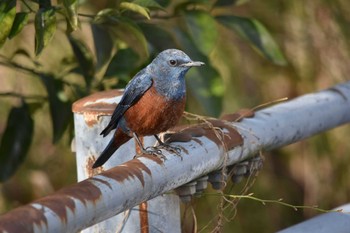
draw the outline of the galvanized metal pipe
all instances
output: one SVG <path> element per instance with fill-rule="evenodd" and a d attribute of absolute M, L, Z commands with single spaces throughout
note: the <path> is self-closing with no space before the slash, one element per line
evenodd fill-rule
<path fill-rule="evenodd" d="M 173 138 L 173 144 L 182 147 L 182 158 L 173 154 L 164 151 L 167 160 L 162 160 L 153 156 L 142 156 L 119 165 L 48 196 L 6 213 L 0 217 L 0 230 L 10 232 L 76 232 L 155 197 L 221 168 L 225 164 L 233 164 L 246 159 L 262 150 L 280 147 L 303 139 L 310 136 L 346 123 L 350 122 L 350 82 L 320 92 L 303 96 L 290 101 L 273 106 L 257 112 L 254 117 L 244 119 L 238 123 L 228 123 L 224 121 L 212 121 L 213 125 L 221 130 L 216 133 L 207 127 L 197 127 L 185 130 Z M 225 154 L 225 147 L 230 150 Z M 230 120 L 230 115 L 225 118 Z M 92 154 L 92 159 L 97 155 Z"/>
<path fill-rule="evenodd" d="M 304 232 L 311 233 L 348 233 L 350 228 L 350 204 L 346 204 L 346 205 L 336 208 L 335 212 L 330 212 L 323 214 L 317 216 L 305 221 L 277 232 L 279 233 L 306 233 Z M 336 212 L 337 210 L 342 212 Z"/>

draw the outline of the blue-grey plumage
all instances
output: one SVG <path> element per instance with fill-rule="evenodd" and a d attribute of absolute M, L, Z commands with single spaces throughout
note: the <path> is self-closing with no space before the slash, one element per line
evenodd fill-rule
<path fill-rule="evenodd" d="M 127 85 L 123 96 L 116 108 L 107 127 L 100 134 L 104 136 L 108 135 L 111 130 L 116 129 L 114 136 L 111 141 L 94 164 L 93 168 L 103 165 L 116 150 L 133 136 L 140 135 L 138 136 L 155 135 L 168 129 L 176 124 L 184 111 L 186 92 L 185 81 L 184 77 L 186 73 L 191 67 L 204 65 L 204 63 L 192 61 L 183 51 L 175 49 L 169 49 L 162 52 L 146 67 L 136 74 L 134 78 Z"/>

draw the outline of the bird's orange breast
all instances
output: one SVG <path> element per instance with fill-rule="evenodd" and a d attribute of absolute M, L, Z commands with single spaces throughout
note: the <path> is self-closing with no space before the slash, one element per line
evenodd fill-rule
<path fill-rule="evenodd" d="M 131 130 L 139 135 L 153 135 L 158 133 L 163 132 L 176 125 L 182 115 L 185 108 L 185 97 L 179 100 L 167 100 L 157 92 L 153 85 L 140 99 L 138 102 L 127 110 L 124 116 L 128 126 Z"/>

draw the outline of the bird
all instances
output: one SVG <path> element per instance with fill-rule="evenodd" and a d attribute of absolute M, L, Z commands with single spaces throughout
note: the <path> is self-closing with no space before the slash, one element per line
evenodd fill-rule
<path fill-rule="evenodd" d="M 167 130 L 177 124 L 185 110 L 186 94 L 185 75 L 191 67 L 198 67 L 205 64 L 199 61 L 194 61 L 183 51 L 176 49 L 168 49 L 159 53 L 150 64 L 141 70 L 130 80 L 125 89 L 121 99 L 114 111 L 108 124 L 100 134 L 104 137 L 108 135 L 112 130 L 116 130 L 111 140 L 92 166 L 93 169 L 102 166 L 114 153 L 119 147 L 134 137 L 140 148 L 142 153 L 151 154 L 158 154 L 159 150 L 155 147 L 144 148 L 139 138 L 141 136 L 149 136 L 153 135 L 161 146 L 166 149 L 175 149 L 166 143 L 161 141 L 158 134 Z"/>

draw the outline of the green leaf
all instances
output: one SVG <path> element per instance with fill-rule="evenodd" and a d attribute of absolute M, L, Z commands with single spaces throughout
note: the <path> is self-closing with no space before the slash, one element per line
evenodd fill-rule
<path fill-rule="evenodd" d="M 138 25 L 141 29 L 147 40 L 152 49 L 156 49 L 159 52 L 166 49 L 172 48 L 176 48 L 179 46 L 176 42 L 174 37 L 165 29 L 153 24 L 145 23 L 139 23 Z"/>
<path fill-rule="evenodd" d="M 78 12 L 77 14 L 78 1 L 76 0 L 63 0 L 63 5 L 66 13 L 67 25 L 67 30 L 69 33 L 78 29 L 79 25 Z"/>
<path fill-rule="evenodd" d="M 6 180 L 14 174 L 14 173 L 21 164 L 26 156 L 32 141 L 33 131 L 34 126 L 33 119 L 31 118 L 29 109 L 26 103 L 23 102 L 21 106 L 12 108 L 9 114 L 7 121 L 6 128 L 2 136 L 0 147 L 0 181 L 2 182 Z"/>
<path fill-rule="evenodd" d="M 251 45 L 264 56 L 276 64 L 283 65 L 288 64 L 284 57 L 277 44 L 271 35 L 265 27 L 258 21 L 254 19 L 235 16 L 229 16 L 220 16 L 216 17 L 219 22 L 230 29 L 238 33 L 238 35 L 250 42 Z"/>
<path fill-rule="evenodd" d="M 137 4 L 130 2 L 122 2 L 119 6 L 121 9 L 128 10 L 138 13 L 138 14 L 142 15 L 148 19 L 150 19 L 149 10 L 146 8 Z"/>
<path fill-rule="evenodd" d="M 44 8 L 46 9 L 51 8 L 52 4 L 51 5 L 51 0 L 31 0 L 38 3 L 39 4 L 39 8 Z"/>
<path fill-rule="evenodd" d="M 122 49 L 118 50 L 117 54 L 113 57 L 108 67 L 106 72 L 105 77 L 117 77 L 119 82 L 118 83 L 119 86 L 124 86 L 125 86 L 132 76 L 138 67 L 139 56 L 130 48 L 124 48 L 126 49 Z M 119 85 L 121 80 L 121 85 Z"/>
<path fill-rule="evenodd" d="M 144 59 L 148 58 L 148 54 L 147 41 L 144 35 L 138 26 L 132 21 L 127 18 L 121 16 L 117 10 L 113 9 L 106 9 L 99 12 L 95 18 L 94 22 L 103 26 L 110 34 L 113 40 L 117 39 L 121 40 L 131 47 L 134 51 L 138 53 L 140 58 Z"/>
<path fill-rule="evenodd" d="M 35 19 L 35 54 L 38 56 L 42 51 L 49 43 L 53 37 L 56 30 L 56 20 L 55 9 L 51 7 L 49 8 L 40 8 L 36 14 Z"/>
<path fill-rule="evenodd" d="M 107 29 L 97 24 L 91 24 L 91 29 L 94 40 L 94 44 L 96 53 L 96 70 L 99 70 L 107 64 L 110 60 L 115 51 L 114 41 L 112 39 Z"/>
<path fill-rule="evenodd" d="M 72 36 L 68 36 L 69 41 L 72 47 L 73 51 L 81 69 L 81 71 L 84 77 L 84 79 L 88 88 L 90 87 L 92 81 L 95 74 L 95 65 L 93 55 L 89 48 L 85 45 L 83 41 L 76 39 Z"/>
<path fill-rule="evenodd" d="M 28 13 L 26 12 L 20 12 L 16 14 L 15 19 L 12 26 L 11 30 L 8 36 L 9 39 L 11 39 L 15 36 L 22 31 L 23 27 L 27 24 L 28 20 Z"/>
<path fill-rule="evenodd" d="M 188 85 L 187 91 L 188 89 L 189 96 L 193 96 L 196 103 L 194 104 L 195 108 L 201 107 L 197 110 L 203 114 L 217 117 L 221 112 L 222 108 L 221 106 L 224 88 L 223 83 L 218 72 L 210 63 L 207 57 L 203 55 L 201 51 L 198 50 L 194 44 L 195 43 L 186 32 L 176 28 L 172 30 L 175 34 L 177 39 L 182 46 L 183 51 L 185 51 L 193 60 L 205 62 L 205 66 L 199 68 L 191 69 L 186 76 L 186 80 Z"/>
<path fill-rule="evenodd" d="M 231 5 L 235 2 L 237 1 L 235 0 L 217 0 L 214 5 L 217 6 L 227 6 Z"/>
<path fill-rule="evenodd" d="M 220 6 L 218 7 L 233 5 L 241 5 L 251 0 L 218 0 L 215 2 L 215 6 Z"/>
<path fill-rule="evenodd" d="M 179 15 L 177 14 L 184 12 L 182 11 L 192 10 L 211 9 L 212 7 L 212 1 L 204 0 L 189 0 L 185 1 L 174 1 L 175 5 L 174 6 L 174 15 Z"/>
<path fill-rule="evenodd" d="M 133 1 L 133 3 L 141 6 L 147 8 L 152 8 L 161 10 L 165 10 L 159 3 L 153 0 L 137 0 Z"/>
<path fill-rule="evenodd" d="M 40 77 L 47 90 L 49 103 L 50 113 L 52 121 L 53 131 L 53 142 L 56 143 L 62 136 L 64 132 L 67 128 L 70 122 L 72 121 L 73 117 L 71 110 L 71 103 L 66 96 L 64 89 L 64 83 L 60 80 L 56 79 L 51 75 L 46 74 L 42 74 Z"/>
<path fill-rule="evenodd" d="M 218 34 L 216 26 L 216 23 L 214 19 L 211 15 L 204 11 L 185 11 L 185 18 L 188 31 L 192 40 L 197 48 L 204 54 L 209 54 L 214 47 L 217 39 Z"/>
<path fill-rule="evenodd" d="M 10 33 L 16 14 L 16 0 L 2 0 L 0 4 L 0 48 L 4 44 L 7 38 Z"/>
<path fill-rule="evenodd" d="M 144 35 L 137 25 L 127 20 L 121 20 L 116 26 L 111 29 L 111 33 L 129 45 L 134 51 L 138 53 L 140 58 L 143 59 L 147 59 L 149 55 L 147 45 L 147 41 Z"/>
<path fill-rule="evenodd" d="M 107 8 L 98 12 L 95 17 L 93 21 L 94 23 L 99 24 L 114 24 L 118 22 L 120 17 L 120 12 L 116 9 L 111 8 Z"/>
<path fill-rule="evenodd" d="M 170 5 L 172 1 L 170 0 L 155 0 L 157 3 L 163 7 L 166 7 Z"/>
<path fill-rule="evenodd" d="M 42 99 L 44 100 L 31 100 L 31 101 L 27 103 L 29 111 L 31 115 L 35 114 L 39 109 L 43 109 L 41 108 L 46 104 L 46 100 Z"/>

